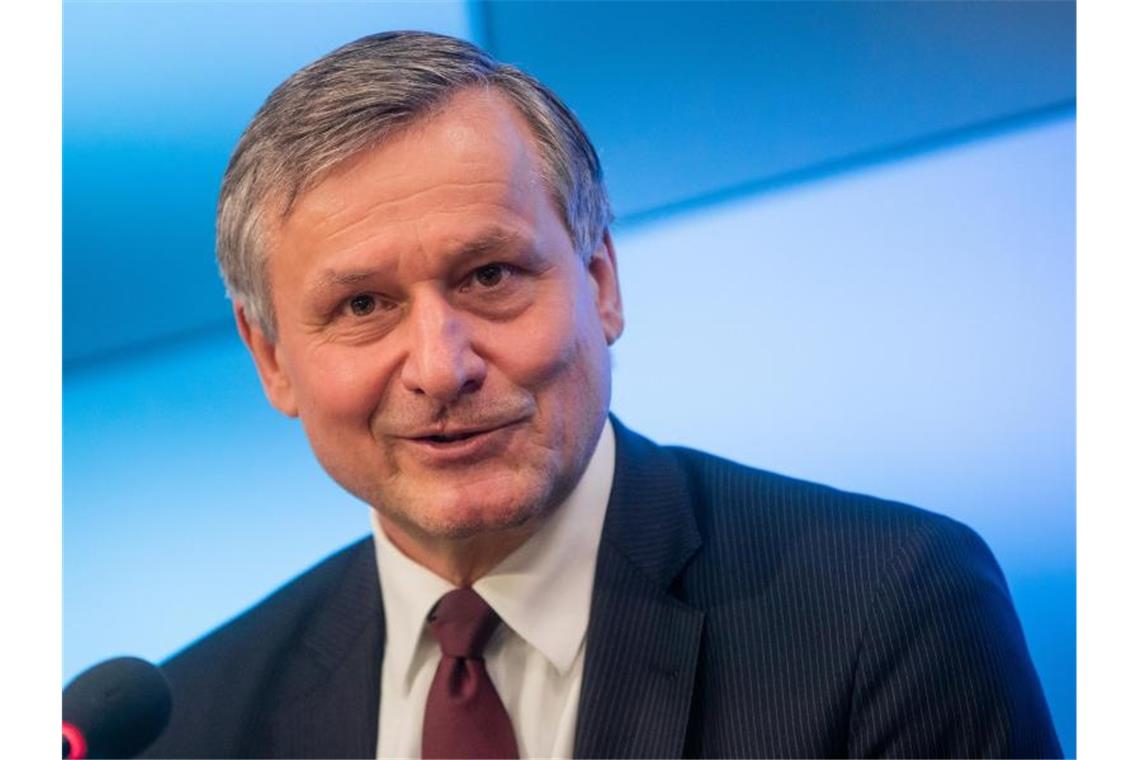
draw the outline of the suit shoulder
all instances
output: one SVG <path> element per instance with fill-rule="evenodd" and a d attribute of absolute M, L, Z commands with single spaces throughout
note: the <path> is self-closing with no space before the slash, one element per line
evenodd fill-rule
<path fill-rule="evenodd" d="M 176 693 L 197 695 L 210 692 L 224 682 L 232 682 L 236 675 L 251 682 L 271 670 L 282 654 L 294 648 L 322 607 L 354 566 L 369 565 L 374 567 L 371 538 L 366 538 L 341 549 L 298 575 L 246 610 L 189 644 L 161 665 Z"/>
<path fill-rule="evenodd" d="M 856 756 L 1061 756 L 1055 732 L 1002 572 L 992 553 L 975 531 L 955 520 L 919 508 L 756 469 L 689 449 L 669 448 L 668 453 L 684 471 L 702 538 L 701 551 L 694 559 L 679 590 L 687 600 L 705 611 L 710 659 L 733 664 L 728 672 L 739 673 L 743 663 L 769 663 L 766 651 L 811 653 L 804 664 L 779 664 L 753 675 L 757 682 L 782 684 L 781 697 L 802 683 L 814 683 L 810 702 L 800 706 L 801 715 L 843 716 L 823 723 L 846 726 L 826 752 Z M 831 713 L 817 713 L 820 704 L 830 705 Z"/>
<path fill-rule="evenodd" d="M 882 551 L 916 541 L 946 542 L 984 547 L 984 543 L 973 529 L 950 517 L 905 503 L 854 492 L 753 467 L 690 448 L 671 446 L 664 447 L 686 474 L 697 518 L 705 540 L 715 540 L 721 535 L 739 540 L 742 531 L 753 536 L 759 531 L 782 542 L 832 538 L 827 543 Z"/>
<path fill-rule="evenodd" d="M 725 604 L 733 608 L 770 595 L 799 599 L 797 613 L 811 620 L 841 620 L 854 642 L 877 604 L 893 588 L 922 590 L 934 599 L 950 587 L 967 594 L 981 590 L 997 604 L 1012 606 L 1006 581 L 998 563 L 985 541 L 971 528 L 951 518 L 921 508 L 761 470 L 690 449 L 668 449 L 686 473 L 694 515 L 701 537 L 701 550 L 690 565 L 685 592 L 701 606 Z"/>
<path fill-rule="evenodd" d="M 301 651 L 312 649 L 313 632 L 323 625 L 324 611 L 346 593 L 343 589 L 363 586 L 356 578 L 366 578 L 370 569 L 375 578 L 372 542 L 369 537 L 336 552 L 305 571 L 245 611 L 195 641 L 160 665 L 170 684 L 175 707 L 169 726 L 143 757 L 205 757 L 242 756 L 246 751 L 246 742 L 265 709 L 267 695 L 287 692 L 290 684 L 302 683 L 316 674 L 320 658 L 298 656 Z"/>

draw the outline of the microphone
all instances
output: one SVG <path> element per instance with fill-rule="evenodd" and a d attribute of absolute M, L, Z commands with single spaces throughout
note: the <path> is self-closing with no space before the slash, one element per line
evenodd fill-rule
<path fill-rule="evenodd" d="M 130 758 L 142 751 L 154 741 L 165 727 L 171 712 L 171 694 L 168 682 L 158 668 L 146 661 L 135 657 L 119 657 L 97 664 L 77 676 L 63 691 L 63 760 L 82 760 L 86 758 Z"/>

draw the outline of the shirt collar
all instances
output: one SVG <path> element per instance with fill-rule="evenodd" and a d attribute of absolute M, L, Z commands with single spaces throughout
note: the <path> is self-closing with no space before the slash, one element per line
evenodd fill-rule
<path fill-rule="evenodd" d="M 370 509 L 386 629 L 384 656 L 386 667 L 396 667 L 405 691 L 410 687 L 410 677 L 418 643 L 424 629 L 427 615 L 441 597 L 454 588 L 451 584 L 410 559 L 395 547 L 382 529 L 376 509 Z"/>
<path fill-rule="evenodd" d="M 615 467 L 615 446 L 612 425 L 608 418 L 588 466 L 572 492 L 528 541 L 472 585 L 508 627 L 540 653 L 563 675 L 567 673 L 583 643 L 587 627 L 597 554 Z M 386 622 L 385 667 L 396 667 L 406 688 L 410 682 L 418 643 L 424 633 L 426 616 L 438 600 L 455 586 L 405 556 L 391 542 L 382 529 L 376 511 L 370 509 Z"/>

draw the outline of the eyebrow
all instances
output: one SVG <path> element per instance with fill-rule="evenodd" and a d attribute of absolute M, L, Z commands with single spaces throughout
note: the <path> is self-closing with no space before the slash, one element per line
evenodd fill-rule
<path fill-rule="evenodd" d="M 323 298 L 354 288 L 365 282 L 371 281 L 378 276 L 382 270 L 378 268 L 370 268 L 343 270 L 328 268 L 321 272 L 310 291 L 311 296 Z"/>
<path fill-rule="evenodd" d="M 449 251 L 446 255 L 453 263 L 458 264 L 498 251 L 515 247 L 524 240 L 524 236 L 515 231 L 498 228 L 494 228 L 480 234 L 474 238 L 463 242 Z M 388 268 L 377 267 L 345 270 L 327 269 L 322 272 L 317 284 L 318 290 L 322 291 L 352 287 L 374 279 Z"/>
<path fill-rule="evenodd" d="M 459 261 L 475 258 L 491 253 L 516 246 L 524 237 L 517 232 L 496 227 L 480 234 L 473 239 L 464 242 L 455 249 L 449 253 L 449 257 Z"/>
<path fill-rule="evenodd" d="M 320 288 L 329 288 L 351 286 L 367 281 L 379 274 L 380 269 L 369 269 L 342 271 L 327 269 L 321 275 L 319 283 Z"/>

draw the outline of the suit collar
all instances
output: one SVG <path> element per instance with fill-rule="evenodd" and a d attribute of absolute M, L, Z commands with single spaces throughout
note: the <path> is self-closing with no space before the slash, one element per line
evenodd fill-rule
<path fill-rule="evenodd" d="M 626 557 L 630 564 L 640 570 L 651 584 L 662 590 L 668 587 L 700 547 L 701 539 L 692 508 L 692 499 L 686 474 L 672 455 L 647 439 L 631 431 L 611 416 L 616 437 L 616 461 L 614 482 L 601 539 Z"/>
<path fill-rule="evenodd" d="M 671 454 L 623 427 L 615 418 L 617 466 L 597 563 L 574 753 L 579 757 L 680 756 L 683 752 L 703 626 L 703 613 L 682 603 L 668 591 L 701 544 L 685 473 Z"/>

